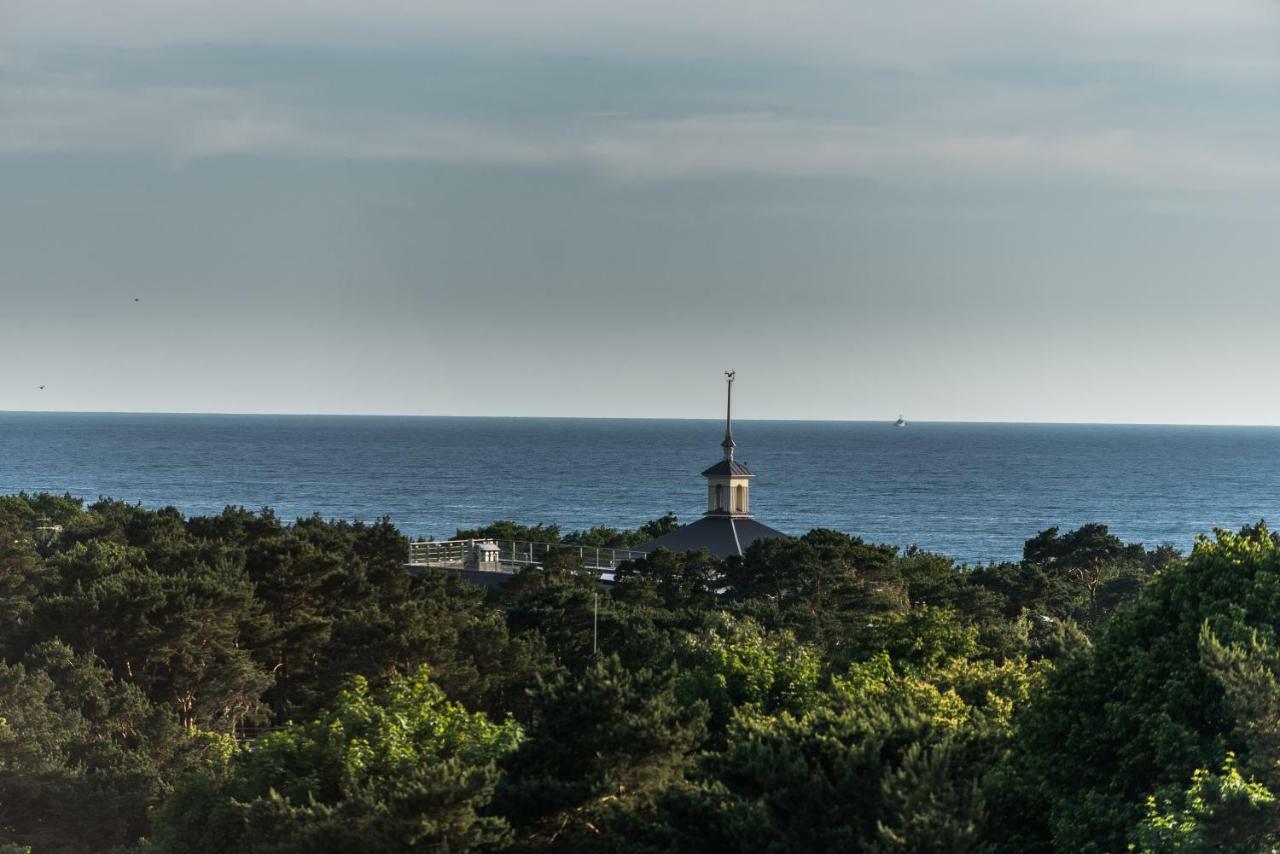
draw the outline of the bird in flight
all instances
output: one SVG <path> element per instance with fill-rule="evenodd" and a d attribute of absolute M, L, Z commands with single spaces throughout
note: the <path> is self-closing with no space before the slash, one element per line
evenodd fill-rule
<path fill-rule="evenodd" d="M 43 390 L 45 387 L 45 385 L 40 385 L 39 388 L 41 390 Z"/>
<path fill-rule="evenodd" d="M 140 302 L 140 299 L 135 297 L 133 300 L 136 303 Z"/>

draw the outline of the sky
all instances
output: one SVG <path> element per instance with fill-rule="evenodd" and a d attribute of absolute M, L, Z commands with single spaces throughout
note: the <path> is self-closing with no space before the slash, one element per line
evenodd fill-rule
<path fill-rule="evenodd" d="M 651 417 L 717 417 L 723 370 L 736 369 L 735 413 L 748 418 L 1280 424 L 1280 395 L 1272 392 L 1280 340 L 1280 3 L 1245 0 L 895 0 L 891 2 L 600 0 L 359 0 L 0 0 L 0 410 L 47 410 Z"/>

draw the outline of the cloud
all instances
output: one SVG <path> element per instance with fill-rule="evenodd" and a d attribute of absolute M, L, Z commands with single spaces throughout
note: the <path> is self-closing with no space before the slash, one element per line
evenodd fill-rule
<path fill-rule="evenodd" d="M 1118 5 L 1100 0 L 968 0 L 964 2 L 835 3 L 803 0 L 781 7 L 771 0 L 712 0 L 702 3 L 548 0 L 544 4 L 410 0 L 316 1 L 304 5 L 282 0 L 119 0 L 108 7 L 72 0 L 0 1 L 0 155 L 143 155 L 177 163 L 220 156 L 477 163 L 585 170 L 623 181 L 670 181 L 729 175 L 859 179 L 893 184 L 1093 184 L 1161 191 L 1273 191 L 1280 182 L 1280 156 L 1269 143 L 1280 120 L 1273 107 L 1231 112 L 1230 122 L 1205 120 L 1217 97 L 1262 92 L 1280 73 L 1268 41 L 1278 28 L 1274 7 L 1254 0 L 1136 0 Z M 330 56 L 345 70 L 376 54 L 331 47 L 277 55 L 262 47 L 250 74 L 235 68 L 235 56 L 203 54 L 188 74 L 182 48 L 80 51 L 49 49 L 81 38 L 100 43 L 164 43 L 202 38 L 326 45 L 364 40 L 376 46 L 415 40 L 439 46 L 459 34 L 494 39 L 517 56 L 474 82 L 464 68 L 452 73 L 448 51 L 396 52 L 367 79 L 325 68 Z M 604 73 L 539 77 L 526 88 L 503 84 L 549 45 L 643 57 L 601 60 Z M 697 44 L 756 45 L 789 58 L 763 60 L 749 52 L 693 64 L 666 63 L 663 50 L 693 50 Z M 1157 56 L 1160 67 L 1131 74 L 1099 58 Z M 432 86 L 408 86 L 429 54 Z M 849 63 L 811 75 L 813 63 Z M 663 81 L 645 89 L 647 71 Z M 910 70 L 885 74 L 883 65 Z"/>
<path fill-rule="evenodd" d="M 114 0 L 110 4 L 85 0 L 0 0 L 0 43 L 146 45 L 220 41 L 286 44 L 417 44 L 465 38 L 495 40 L 525 49 L 567 48 L 608 53 L 661 55 L 673 52 L 696 55 L 729 46 L 802 57 L 806 61 L 844 61 L 912 67 L 1001 56 L 1073 56 L 1080 59 L 1139 58 L 1163 62 L 1212 57 L 1225 60 L 1239 55 L 1243 44 L 1267 50 L 1280 23 L 1280 12 L 1267 0 L 1005 0 L 896 0 L 892 2 L 850 2 L 839 0 L 705 0 L 693 4 L 679 0 L 547 0 L 535 4 L 517 0 L 307 0 L 220 0 Z"/>
<path fill-rule="evenodd" d="M 1202 135 L 1112 127 L 1026 131 L 967 130 L 944 126 L 806 119 L 767 114 L 710 114 L 646 120 L 620 113 L 583 116 L 571 123 L 528 126 L 464 121 L 446 116 L 397 114 L 343 121 L 341 111 L 314 113 L 289 108 L 230 88 L 150 85 L 120 90 L 82 80 L 0 86 L 0 155 L 142 155 L 177 162 L 219 157 L 326 158 L 340 160 L 427 161 L 586 169 L 611 179 L 634 181 L 681 180 L 727 175 L 860 179 L 902 185 L 948 182 L 1061 184 L 1087 182 L 1165 191 L 1232 191 L 1280 188 L 1280 154 Z"/>
<path fill-rule="evenodd" d="M 670 178 L 717 174 L 747 174 L 813 177 L 851 177 L 895 183 L 954 181 L 1058 183 L 1088 181 L 1166 190 L 1236 190 L 1280 186 L 1280 158 L 1267 151 L 1252 151 L 1214 140 L 1176 134 L 1112 129 L 1059 130 L 1052 132 L 958 132 L 929 127 L 866 126 L 850 123 L 800 121 L 767 116 L 715 116 L 629 125 L 624 131 L 604 134 L 585 145 L 585 155 L 603 172 L 637 178 Z"/>
<path fill-rule="evenodd" d="M 122 90 L 88 82 L 63 82 L 43 85 L 0 84 L 0 155 L 23 156 L 55 154 L 149 156 L 177 163 L 208 158 L 244 156 L 354 160 L 430 160 L 486 162 L 518 165 L 548 163 L 565 155 L 552 143 L 455 121 L 391 116 L 369 125 L 338 121 L 342 116 L 290 110 L 232 88 L 191 86 L 145 85 Z"/>

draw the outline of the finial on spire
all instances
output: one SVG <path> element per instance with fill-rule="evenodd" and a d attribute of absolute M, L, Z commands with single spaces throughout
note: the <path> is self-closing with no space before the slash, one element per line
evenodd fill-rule
<path fill-rule="evenodd" d="M 736 444 L 732 438 L 731 425 L 731 411 L 732 385 L 736 375 L 736 371 L 725 371 L 727 386 L 726 427 L 725 437 L 722 443 L 722 447 L 724 450 L 725 459 L 729 461 L 733 461 L 733 455 Z"/>

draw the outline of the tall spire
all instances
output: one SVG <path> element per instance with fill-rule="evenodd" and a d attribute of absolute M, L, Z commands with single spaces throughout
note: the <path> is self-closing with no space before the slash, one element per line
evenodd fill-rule
<path fill-rule="evenodd" d="M 736 373 L 735 371 L 725 371 L 727 386 L 726 427 L 725 437 L 722 443 L 722 447 L 724 451 L 725 460 L 729 461 L 733 461 L 733 455 L 736 444 L 732 438 L 731 425 L 731 413 L 732 385 L 734 381 Z"/>

